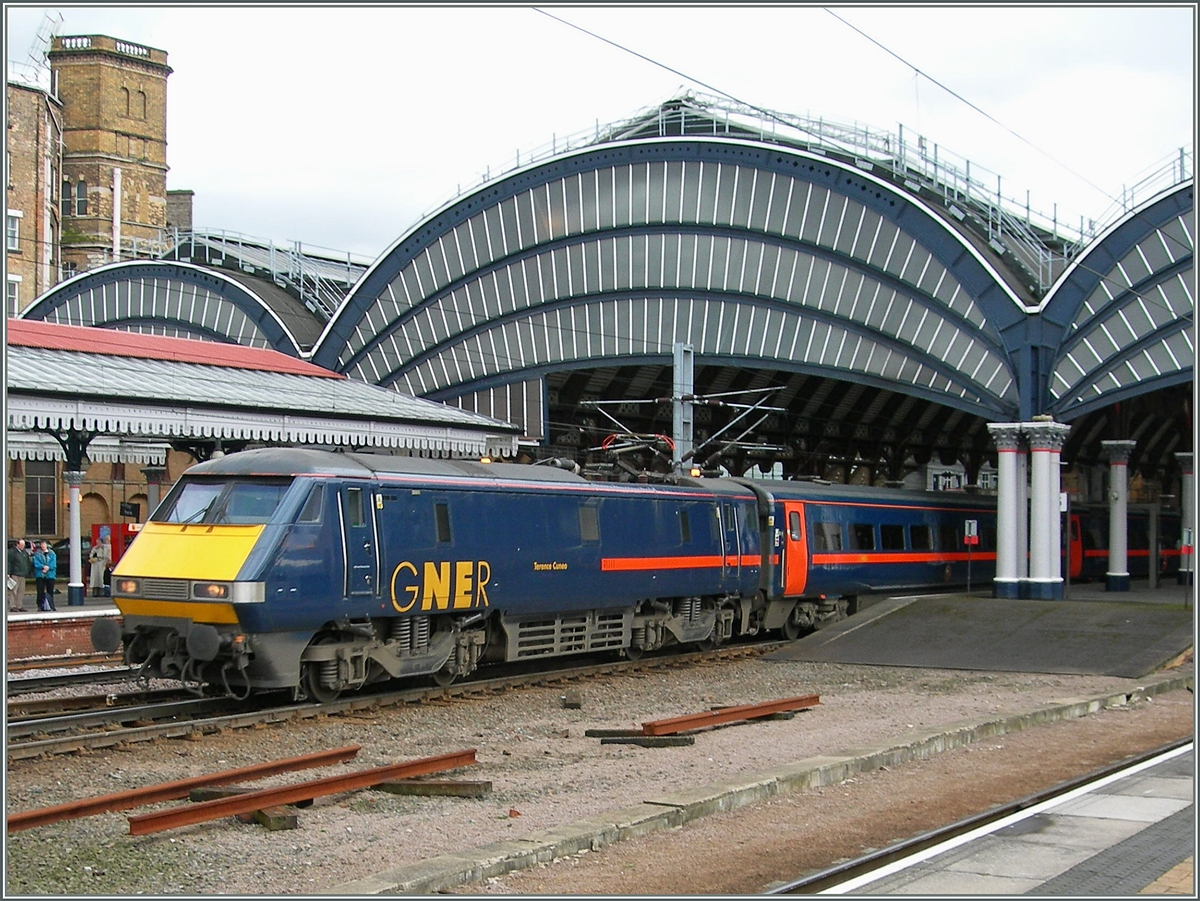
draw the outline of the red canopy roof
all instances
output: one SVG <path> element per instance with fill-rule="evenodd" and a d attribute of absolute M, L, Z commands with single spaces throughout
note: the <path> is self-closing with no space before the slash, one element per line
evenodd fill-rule
<path fill-rule="evenodd" d="M 63 325 L 39 321 L 8 318 L 7 323 L 7 343 L 13 345 L 96 354 L 154 359 L 233 368 L 341 379 L 345 376 L 274 350 L 245 347 L 241 345 L 135 333 L 99 328 Z"/>

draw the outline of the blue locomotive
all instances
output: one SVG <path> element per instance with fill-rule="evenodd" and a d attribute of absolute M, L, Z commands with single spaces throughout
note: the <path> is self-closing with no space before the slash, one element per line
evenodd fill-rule
<path fill-rule="evenodd" d="M 254 691 L 288 689 L 298 698 L 322 700 L 387 679 L 425 675 L 445 685 L 484 664 L 597 652 L 642 653 L 671 645 L 709 646 L 773 631 L 791 638 L 852 613 L 861 593 L 989 581 L 994 574 L 995 508 L 990 499 L 791 482 L 677 478 L 661 484 L 594 482 L 557 465 L 492 464 L 271 447 L 233 454 L 195 466 L 173 487 L 116 567 L 111 588 L 122 618 L 98 620 L 92 635 L 97 650 L 123 653 L 144 675 L 176 679 L 196 688 L 243 697 Z M 963 546 L 967 522 L 975 521 L 980 544 Z"/>

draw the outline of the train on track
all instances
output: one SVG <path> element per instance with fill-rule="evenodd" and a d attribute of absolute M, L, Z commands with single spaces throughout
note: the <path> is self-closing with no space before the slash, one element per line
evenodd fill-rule
<path fill-rule="evenodd" d="M 445 685 L 485 664 L 600 652 L 638 655 L 671 645 L 709 646 L 770 633 L 792 638 L 854 613 L 860 594 L 988 583 L 995 569 L 995 498 L 821 484 L 680 476 L 652 484 L 589 481 L 560 461 L 530 466 L 268 447 L 197 464 L 174 486 L 117 565 L 111 589 L 122 617 L 97 619 L 91 638 L 98 651 L 117 651 L 144 675 L 179 680 L 197 690 L 244 697 L 253 692 L 290 689 L 297 699 L 332 700 L 342 692 L 396 678 L 428 676 Z M 1096 532 L 1077 511 L 1080 537 Z M 978 544 L 963 544 L 967 531 L 978 535 Z"/>

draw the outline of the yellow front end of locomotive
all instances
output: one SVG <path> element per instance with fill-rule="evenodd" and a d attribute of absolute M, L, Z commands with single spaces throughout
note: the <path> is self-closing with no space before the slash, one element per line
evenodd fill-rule
<path fill-rule="evenodd" d="M 233 594 L 245 586 L 235 580 L 263 531 L 264 525 L 221 525 L 148 522 L 114 568 L 112 585 L 114 603 L 124 616 L 136 616 L 185 618 L 197 623 L 232 624 L 237 622 Z"/>

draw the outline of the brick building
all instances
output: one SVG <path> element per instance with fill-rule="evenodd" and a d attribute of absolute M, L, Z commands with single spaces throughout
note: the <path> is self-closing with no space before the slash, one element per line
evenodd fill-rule
<path fill-rule="evenodd" d="M 63 108 L 62 197 L 62 256 L 64 277 L 122 257 L 137 256 L 137 242 L 158 242 L 167 224 L 166 112 L 168 67 L 166 52 L 101 35 L 54 37 L 48 54 L 54 86 Z"/>
<path fill-rule="evenodd" d="M 47 57 L 50 67 L 48 87 L 8 80 L 7 183 L 7 316 L 14 316 L 60 281 L 115 259 L 145 256 L 151 247 L 160 245 L 167 224 L 166 87 L 170 73 L 165 52 L 105 35 L 53 37 Z M 21 443 L 11 432 L 5 497 L 11 534 L 55 539 L 66 534 L 66 493 L 61 456 L 52 440 L 43 436 L 44 450 L 24 450 L 22 458 L 14 456 L 14 442 Z M 92 523 L 120 521 L 118 510 L 123 502 L 137 503 L 143 516 L 148 512 L 150 489 L 144 469 L 160 475 L 167 486 L 195 461 L 189 455 L 162 447 L 154 459 L 136 462 L 115 446 L 104 454 L 102 441 L 95 449 L 81 488 L 81 510 L 85 534 Z M 190 191 L 184 191 L 176 202 L 190 223 Z"/>
<path fill-rule="evenodd" d="M 8 113 L 6 171 L 7 199 L 6 237 L 6 313 L 11 316 L 21 311 L 35 298 L 58 283 L 60 222 L 59 197 L 63 111 L 60 100 L 37 85 L 8 81 L 6 91 Z"/>

